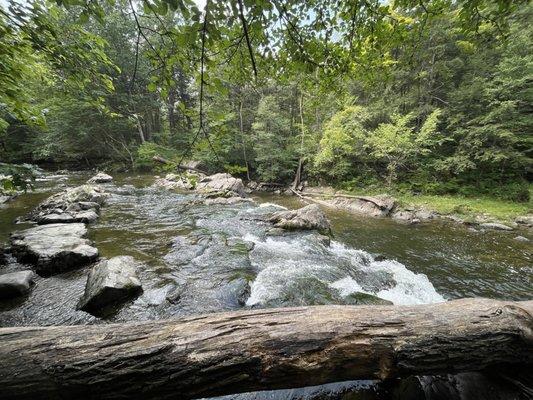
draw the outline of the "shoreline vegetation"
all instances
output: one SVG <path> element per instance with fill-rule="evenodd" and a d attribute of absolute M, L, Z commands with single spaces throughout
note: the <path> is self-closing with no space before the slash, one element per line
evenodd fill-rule
<path fill-rule="evenodd" d="M 533 212 L 533 205 L 531 201 L 527 203 L 519 203 L 488 196 L 470 197 L 458 195 L 429 195 L 391 192 L 376 190 L 366 190 L 362 189 L 357 191 L 345 192 L 346 194 L 367 196 L 381 193 L 385 193 L 389 194 L 397 200 L 402 208 L 406 208 L 421 207 L 438 213 L 442 215 L 455 215 L 467 221 L 474 221 L 476 217 L 494 218 L 502 222 L 514 222 L 517 217 L 524 216 Z"/>

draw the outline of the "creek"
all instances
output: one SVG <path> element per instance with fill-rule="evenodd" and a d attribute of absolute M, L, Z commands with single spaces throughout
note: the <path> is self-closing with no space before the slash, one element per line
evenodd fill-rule
<path fill-rule="evenodd" d="M 268 195 L 253 195 L 255 202 L 229 205 L 198 205 L 198 196 L 191 193 L 178 193 L 151 186 L 154 180 L 152 175 L 115 175 L 115 183 L 102 185 L 111 195 L 98 221 L 89 226 L 89 236 L 103 257 L 130 255 L 145 264 L 139 274 L 144 290 L 142 295 L 101 320 L 75 308 L 84 289 L 88 267 L 46 278 L 37 277 L 35 287 L 26 298 L 0 303 L 0 326 L 90 324 L 157 319 L 251 307 L 267 307 L 330 304 L 348 304 L 372 302 L 375 296 L 396 304 L 417 304 L 437 302 L 455 298 L 478 296 L 512 300 L 530 299 L 533 286 L 533 256 L 530 244 L 513 240 L 516 232 L 473 231 L 463 226 L 434 221 L 416 225 L 406 225 L 387 219 L 370 218 L 325 209 L 332 223 L 333 238 L 329 246 L 314 232 L 271 233 L 263 217 L 284 207 L 297 208 L 304 204 L 297 198 Z M 60 176 L 46 175 L 37 182 L 35 190 L 22 195 L 0 208 L 0 243 L 8 241 L 11 232 L 25 228 L 28 223 L 14 223 L 52 193 L 85 182 L 90 174 L 79 172 Z M 379 398 L 379 388 L 371 383 L 358 381 L 303 389 L 230 396 L 225 399 L 293 399 L 338 398 L 347 391 L 365 399 Z M 6 267 L 0 267 L 1 273 L 19 270 L 23 267 L 11 259 Z"/>

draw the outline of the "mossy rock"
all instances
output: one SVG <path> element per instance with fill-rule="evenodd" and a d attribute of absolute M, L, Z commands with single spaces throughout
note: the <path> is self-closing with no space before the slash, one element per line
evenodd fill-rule
<path fill-rule="evenodd" d="M 349 295 L 345 297 L 346 304 L 351 305 L 392 305 L 392 302 L 378 297 L 373 295 L 361 292 L 357 292 Z"/>

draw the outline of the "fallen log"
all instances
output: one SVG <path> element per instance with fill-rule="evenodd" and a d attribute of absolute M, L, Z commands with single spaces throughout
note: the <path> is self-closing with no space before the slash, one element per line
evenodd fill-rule
<path fill-rule="evenodd" d="M 533 363 L 533 302 L 508 302 L 483 299 L 463 299 L 439 304 L 416 306 L 328 306 L 251 310 L 201 315 L 171 320 L 85 326 L 34 327 L 0 328 L 0 391 L 2 399 L 78 399 L 83 398 L 106 399 L 187 399 L 249 391 L 296 387 L 356 379 L 383 379 L 418 374 L 426 375 L 480 370 L 495 365 L 529 365 Z"/>
<path fill-rule="evenodd" d="M 200 169 L 193 167 L 185 165 L 176 165 L 176 168 L 179 169 L 184 170 L 188 170 L 192 171 L 206 175 L 207 173 L 204 171 Z M 172 164 L 172 162 L 158 155 L 156 155 L 152 157 L 153 161 L 166 165 L 171 164 Z"/>

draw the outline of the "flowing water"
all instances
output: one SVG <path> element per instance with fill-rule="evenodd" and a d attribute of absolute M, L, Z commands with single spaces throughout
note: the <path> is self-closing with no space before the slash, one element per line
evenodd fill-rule
<path fill-rule="evenodd" d="M 352 304 L 358 296 L 370 294 L 397 304 L 416 304 L 438 302 L 460 297 L 479 296 L 513 300 L 530 299 L 533 291 L 533 257 L 531 245 L 513 240 L 517 233 L 472 231 L 463 226 L 434 222 L 416 225 L 404 225 L 388 219 L 365 218 L 342 212 L 327 211 L 332 223 L 334 238 L 329 246 L 324 243 L 324 238 L 312 232 L 273 233 L 263 218 L 275 210 L 302 207 L 299 199 L 265 195 L 254 198 L 258 202 L 233 205 L 202 205 L 195 194 L 176 193 L 152 187 L 154 177 L 142 175 L 123 175 L 115 177 L 115 183 L 103 185 L 111 194 L 107 206 L 103 208 L 100 219 L 89 227 L 90 236 L 103 257 L 131 255 L 145 264 L 139 273 L 145 293 L 104 319 L 98 319 L 84 312 L 76 311 L 76 304 L 83 292 L 88 268 L 46 278 L 37 278 L 35 287 L 27 298 L 0 304 L 0 326 L 79 324 L 155 319 L 244 308 L 323 304 Z M 14 223 L 16 218 L 24 215 L 48 195 L 67 186 L 76 186 L 88 178 L 87 173 L 74 173 L 67 176 L 47 176 L 37 183 L 35 191 L 20 196 L 0 209 L 0 243 L 8 240 L 9 233 L 29 225 Z M 354 382 L 341 385 L 231 397 L 236 399 L 267 398 L 305 399 L 328 398 L 328 391 L 357 393 L 358 398 L 376 398 L 376 387 L 367 382 Z M 24 268 L 12 260 L 0 273 Z M 527 232 L 519 232 L 524 236 L 532 236 Z"/>

